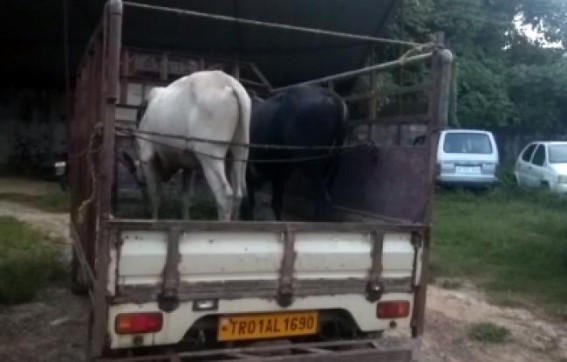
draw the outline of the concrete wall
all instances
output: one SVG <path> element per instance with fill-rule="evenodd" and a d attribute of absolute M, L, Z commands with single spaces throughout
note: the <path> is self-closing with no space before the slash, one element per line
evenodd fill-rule
<path fill-rule="evenodd" d="M 57 153 L 63 151 L 66 146 L 66 125 L 64 99 L 62 92 L 50 90 L 17 89 L 19 90 L 3 89 L 0 92 L 0 172 L 27 174 L 49 173 Z"/>

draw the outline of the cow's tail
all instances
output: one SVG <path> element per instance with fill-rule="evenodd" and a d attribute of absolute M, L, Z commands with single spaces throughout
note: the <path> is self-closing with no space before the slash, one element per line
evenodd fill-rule
<path fill-rule="evenodd" d="M 327 173 L 327 187 L 331 187 L 336 177 L 339 166 L 339 162 L 342 149 L 346 136 L 346 127 L 348 116 L 348 108 L 345 102 L 338 94 L 331 92 L 331 96 L 335 104 L 337 111 L 337 118 L 335 123 L 334 142 L 334 148 L 331 152 L 331 158 L 330 167 Z"/>
<path fill-rule="evenodd" d="M 232 142 L 235 144 L 230 146 L 230 152 L 234 160 L 232 163 L 232 175 L 235 179 L 232 183 L 239 189 L 234 191 L 237 197 L 242 198 L 247 195 L 246 176 L 247 163 L 249 152 L 249 148 L 240 146 L 237 144 L 249 144 L 250 140 L 251 101 L 249 96 L 244 87 L 235 79 L 231 77 L 231 87 L 237 101 L 238 109 L 238 122 Z"/>

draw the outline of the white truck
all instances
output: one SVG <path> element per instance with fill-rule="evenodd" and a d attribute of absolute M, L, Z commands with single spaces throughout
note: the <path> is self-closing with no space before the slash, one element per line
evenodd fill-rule
<path fill-rule="evenodd" d="M 426 94 L 427 111 L 417 115 L 377 115 L 377 92 L 372 86 L 363 93 L 344 95 L 349 104 L 367 106 L 367 116 L 349 120 L 350 144 L 361 141 L 367 144 L 342 155 L 333 193 L 337 222 L 322 223 L 303 221 L 299 215 L 311 204 L 299 178 L 293 180 L 286 199 L 287 212 L 300 221 L 286 222 L 238 222 L 153 220 L 119 217 L 117 211 L 125 179 L 116 155 L 131 141 L 116 129 L 135 124 L 135 111 L 145 93 L 153 86 L 166 83 L 197 65 L 198 70 L 214 67 L 233 72 L 243 84 L 261 92 L 276 91 L 253 63 L 142 49 L 128 45 L 135 37 L 126 29 L 128 8 L 200 17 L 190 10 L 156 7 L 112 0 L 106 5 L 100 27 L 94 33 L 79 68 L 71 133 L 69 176 L 72 196 L 73 290 L 90 295 L 89 358 L 94 361 L 192 361 L 231 360 L 266 361 L 416 361 L 416 348 L 423 330 L 430 235 L 430 210 L 435 181 L 435 154 L 438 132 L 446 121 L 451 54 L 439 44 L 420 54 L 314 80 L 307 83 L 333 85 L 405 66 L 421 62 L 432 69 L 428 78 L 421 84 L 382 91 L 381 95 Z M 425 143 L 413 147 L 409 141 L 414 126 L 427 135 Z M 385 135 L 391 129 L 397 130 L 391 142 L 375 139 L 374 134 Z M 170 21 L 187 20 L 181 15 Z M 294 29 L 308 33 L 311 29 Z"/>

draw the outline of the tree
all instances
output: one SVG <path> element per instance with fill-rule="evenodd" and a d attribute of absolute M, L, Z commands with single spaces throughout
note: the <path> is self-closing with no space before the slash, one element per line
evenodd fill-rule
<path fill-rule="evenodd" d="M 427 41 L 425 35 L 440 31 L 445 32 L 448 46 L 455 53 L 459 77 L 457 81 L 457 111 L 454 117 L 462 126 L 490 128 L 521 127 L 526 129 L 567 127 L 567 112 L 563 105 L 567 104 L 567 62 L 563 48 L 551 48 L 543 41 L 530 38 L 518 28 L 518 22 L 530 25 L 542 33 L 547 42 L 567 41 L 567 1 L 561 0 L 405 0 L 392 31 L 393 35 L 422 42 Z"/>

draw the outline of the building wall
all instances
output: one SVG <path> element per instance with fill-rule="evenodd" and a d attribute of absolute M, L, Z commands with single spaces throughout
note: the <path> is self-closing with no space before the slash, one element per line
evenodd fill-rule
<path fill-rule="evenodd" d="M 54 90 L 10 89 L 2 89 L 0 93 L 0 172 L 34 175 L 45 173 L 49 173 L 57 154 L 64 150 L 66 146 L 66 122 L 64 100 L 62 92 Z"/>

